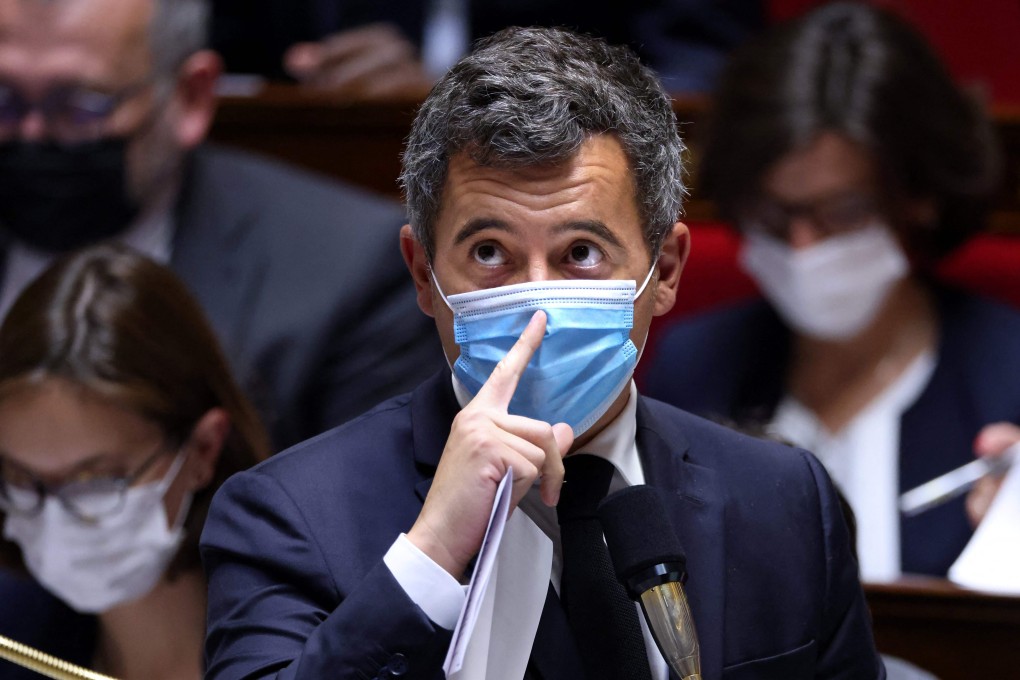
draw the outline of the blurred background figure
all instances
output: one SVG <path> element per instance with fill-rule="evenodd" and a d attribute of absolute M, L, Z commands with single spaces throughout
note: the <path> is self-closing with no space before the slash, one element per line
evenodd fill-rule
<path fill-rule="evenodd" d="M 396 243 L 404 217 L 400 205 L 266 161 L 204 144 L 216 107 L 215 87 L 222 67 L 218 55 L 205 49 L 208 5 L 202 0 L 6 0 L 0 3 L 0 315 L 55 254 L 114 238 L 169 266 L 184 280 L 207 313 L 240 382 L 265 419 L 275 446 L 280 449 L 343 422 L 388 397 L 407 390 L 445 364 L 428 320 L 420 314 Z"/>
<path fill-rule="evenodd" d="M 124 680 L 201 677 L 206 584 L 196 547 L 214 490 L 230 475 L 268 456 L 268 440 L 255 412 L 235 382 L 202 311 L 181 282 L 168 269 L 121 246 L 99 246 L 58 260 L 18 298 L 0 329 L 0 517 L 4 528 L 0 554 L 9 564 L 22 568 L 63 606 L 40 593 L 30 581 L 0 580 L 5 614 L 17 604 L 17 613 L 0 619 L 0 633 Z M 0 678 L 39 677 L 26 671 L 23 677 L 7 661 L 0 661 Z"/>
<path fill-rule="evenodd" d="M 976 438 L 987 424 L 1020 420 L 1020 313 L 933 282 L 934 265 L 984 226 L 987 199 L 997 186 L 1000 164 L 991 126 L 977 105 L 958 89 L 926 43 L 899 19 L 867 5 L 835 2 L 771 32 L 737 54 L 722 77 L 701 168 L 702 187 L 743 236 L 741 264 L 757 283 L 766 300 L 683 321 L 664 335 L 647 376 L 647 393 L 701 414 L 767 424 L 773 432 L 818 454 L 857 512 L 862 573 L 865 580 L 887 580 L 906 572 L 944 576 L 972 533 L 963 498 L 908 520 L 899 517 L 897 494 L 973 459 Z"/>
<path fill-rule="evenodd" d="M 467 50 L 475 39 L 512 25 L 561 26 L 603 37 L 612 43 L 631 45 L 646 63 L 657 70 L 669 92 L 702 92 L 710 88 L 729 51 L 764 26 L 766 3 L 761 0 L 647 0 L 636 3 L 565 0 L 405 0 L 384 3 L 361 0 L 214 0 L 212 47 L 224 55 L 229 72 L 257 73 L 274 77 L 286 76 L 354 97 L 382 97 L 398 94 L 420 94 Z"/>

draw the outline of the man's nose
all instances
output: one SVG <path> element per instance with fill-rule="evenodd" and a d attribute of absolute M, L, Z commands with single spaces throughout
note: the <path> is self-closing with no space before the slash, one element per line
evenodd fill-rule
<path fill-rule="evenodd" d="M 787 239 L 790 246 L 795 250 L 805 248 L 815 244 L 822 240 L 821 234 L 811 219 L 806 216 L 800 215 L 796 215 L 791 217 L 789 222 Z"/>
<path fill-rule="evenodd" d="M 543 259 L 541 260 L 535 259 L 530 261 L 527 270 L 526 282 L 537 282 L 550 280 L 550 269 L 547 262 Z"/>

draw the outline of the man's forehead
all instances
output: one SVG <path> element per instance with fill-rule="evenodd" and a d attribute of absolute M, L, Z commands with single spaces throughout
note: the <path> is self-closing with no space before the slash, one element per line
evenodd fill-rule
<path fill-rule="evenodd" d="M 627 157 L 618 140 L 613 135 L 593 135 L 570 157 L 552 162 L 542 162 L 515 164 L 511 166 L 479 164 L 465 150 L 454 155 L 449 160 L 442 200 L 444 209 L 468 195 L 489 195 L 514 201 L 521 200 L 536 207 L 555 205 L 559 202 L 577 200 L 580 194 L 590 201 L 591 191 L 596 190 L 599 204 L 624 203 L 636 207 L 635 183 Z"/>
<path fill-rule="evenodd" d="M 153 0 L 0 0 L 0 71 L 26 76 L 30 80 L 36 77 L 51 79 L 113 80 L 125 73 L 147 72 L 149 67 L 149 29 L 154 9 Z"/>

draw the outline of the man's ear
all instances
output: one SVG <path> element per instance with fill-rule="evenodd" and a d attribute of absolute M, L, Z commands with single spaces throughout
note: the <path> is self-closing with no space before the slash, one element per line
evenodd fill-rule
<path fill-rule="evenodd" d="M 230 433 L 231 425 L 229 416 L 223 408 L 215 407 L 208 410 L 197 422 L 186 445 L 191 448 L 190 455 L 191 461 L 188 467 L 188 484 L 190 489 L 196 492 L 208 486 L 214 476 L 217 464 L 227 437 Z"/>
<path fill-rule="evenodd" d="M 431 273 L 431 266 L 427 258 L 424 248 L 415 236 L 411 227 L 408 223 L 402 227 L 400 233 L 400 248 L 405 262 L 410 272 L 416 288 L 418 306 L 427 316 L 434 317 L 433 304 L 433 289 Z"/>
<path fill-rule="evenodd" d="M 664 240 L 658 261 L 658 282 L 655 288 L 655 298 L 653 312 L 653 316 L 660 316 L 669 312 L 675 304 L 680 278 L 690 250 L 690 233 L 686 225 L 681 222 L 676 222 Z"/>
<path fill-rule="evenodd" d="M 216 86 L 223 67 L 221 58 L 212 50 L 202 50 L 191 55 L 181 66 L 178 73 L 174 98 L 174 103 L 177 108 L 174 130 L 178 144 L 185 150 L 193 149 L 205 140 L 213 121 L 217 106 Z"/>

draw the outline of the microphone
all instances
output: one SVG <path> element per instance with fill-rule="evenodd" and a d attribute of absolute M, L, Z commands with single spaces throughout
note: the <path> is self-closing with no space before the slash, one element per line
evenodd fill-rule
<path fill-rule="evenodd" d="M 681 680 L 701 680 L 700 649 L 693 620 L 683 585 L 686 580 L 686 557 L 678 539 L 666 516 L 665 509 L 656 490 L 646 485 L 628 487 L 605 498 L 597 509 L 611 558 L 618 578 L 631 598 L 639 602 L 647 622 L 662 656 Z"/>

